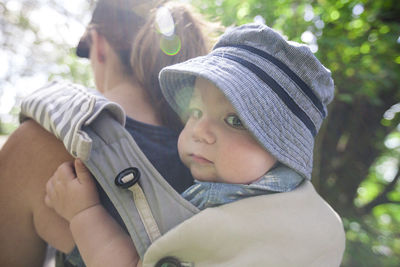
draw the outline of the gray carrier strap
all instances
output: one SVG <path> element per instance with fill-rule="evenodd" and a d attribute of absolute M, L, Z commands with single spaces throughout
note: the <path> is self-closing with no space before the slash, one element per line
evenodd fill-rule
<path fill-rule="evenodd" d="M 99 94 L 97 91 L 88 89 L 82 86 L 66 82 L 59 82 L 53 82 L 42 88 L 34 92 L 23 100 L 21 107 L 20 120 L 21 122 L 28 118 L 34 119 L 47 130 L 55 135 L 58 139 L 62 140 L 67 150 L 74 156 L 84 160 L 89 158 L 91 149 L 92 141 L 88 135 L 82 129 L 83 126 L 88 125 L 102 112 L 107 110 L 121 126 L 125 126 L 125 113 L 119 105 L 108 100 Z"/>
<path fill-rule="evenodd" d="M 139 253 L 142 258 L 146 250 L 154 240 L 178 224 L 199 212 L 197 208 L 181 197 L 165 180 L 151 164 L 130 135 L 123 126 L 125 122 L 125 116 L 123 110 L 116 104 L 109 101 L 97 93 L 90 91 L 84 87 L 66 82 L 53 82 L 48 86 L 37 91 L 25 99 L 21 105 L 21 121 L 32 118 L 60 139 L 71 154 L 82 159 L 103 188 L 122 218 Z"/>

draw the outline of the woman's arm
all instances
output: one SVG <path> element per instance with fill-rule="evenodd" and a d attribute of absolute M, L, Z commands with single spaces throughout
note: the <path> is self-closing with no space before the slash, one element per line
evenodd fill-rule
<path fill-rule="evenodd" d="M 55 209 L 57 213 L 70 222 L 70 228 L 76 243 L 86 265 L 99 267 L 104 266 L 136 266 L 138 262 L 139 258 L 130 236 L 126 234 L 117 222 L 111 217 L 100 203 L 96 187 L 92 177 L 89 171 L 80 160 L 75 160 L 75 170 L 72 163 L 68 162 L 61 165 L 47 183 L 46 190 L 45 203 L 49 206 Z"/>
<path fill-rule="evenodd" d="M 48 179 L 62 162 L 71 161 L 72 157 L 65 149 L 63 144 L 34 121 L 26 121 L 11 135 L 0 151 L 0 209 L 1 213 L 0 220 L 0 266 L 42 266 L 46 248 L 46 241 L 54 247 L 64 252 L 69 252 L 74 247 L 74 243 L 68 222 L 44 204 L 45 188 Z"/>

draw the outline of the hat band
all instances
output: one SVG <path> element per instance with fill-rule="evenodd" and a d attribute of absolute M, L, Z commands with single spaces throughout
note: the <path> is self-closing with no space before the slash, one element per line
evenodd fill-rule
<path fill-rule="evenodd" d="M 278 59 L 262 50 L 250 46 L 244 45 L 240 45 L 231 44 L 227 45 L 217 45 L 214 49 L 222 47 L 233 47 L 246 50 L 253 53 L 258 55 L 267 60 L 276 66 L 280 69 L 291 78 L 311 101 L 319 111 L 322 116 L 322 118 L 326 118 L 326 113 L 321 102 L 311 89 L 296 73 L 291 70 L 288 66 Z"/>
<path fill-rule="evenodd" d="M 245 60 L 236 56 L 225 53 L 213 53 L 213 55 L 232 60 L 240 64 L 248 69 L 252 72 L 273 90 L 286 106 L 291 110 L 293 114 L 297 116 L 309 130 L 314 138 L 317 133 L 316 127 L 312 121 L 308 116 L 297 104 L 290 96 L 274 79 L 261 69 L 252 63 Z"/>

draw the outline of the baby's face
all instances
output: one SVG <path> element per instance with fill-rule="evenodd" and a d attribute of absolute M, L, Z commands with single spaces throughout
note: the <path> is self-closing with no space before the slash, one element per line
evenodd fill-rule
<path fill-rule="evenodd" d="M 188 110 L 188 119 L 184 128 L 179 137 L 178 144 L 178 148 L 180 156 L 185 165 L 189 168 L 194 178 L 198 180 L 205 181 L 248 184 L 256 180 L 266 173 L 275 163 L 276 159 L 259 144 L 245 128 L 232 105 L 218 88 L 203 78 L 197 78 L 194 91 Z"/>

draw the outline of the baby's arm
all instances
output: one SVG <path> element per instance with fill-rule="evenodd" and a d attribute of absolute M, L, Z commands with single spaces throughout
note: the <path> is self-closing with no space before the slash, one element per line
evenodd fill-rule
<path fill-rule="evenodd" d="M 138 255 L 131 239 L 123 230 L 115 220 L 111 217 L 100 203 L 98 193 L 94 182 L 89 171 L 80 160 L 75 160 L 75 174 L 72 162 L 62 164 L 56 171 L 47 183 L 46 190 L 45 203 L 63 217 L 70 223 L 70 228 L 75 242 L 78 247 L 83 259 L 87 266 L 137 266 L 139 259 Z"/>

